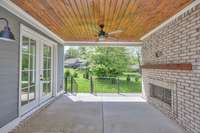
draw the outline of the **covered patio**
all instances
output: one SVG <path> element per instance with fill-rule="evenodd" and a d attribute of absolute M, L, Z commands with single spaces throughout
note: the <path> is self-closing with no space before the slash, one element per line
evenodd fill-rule
<path fill-rule="evenodd" d="M 14 131 L 16 133 L 184 133 L 185 131 L 179 127 L 176 123 L 169 119 L 160 112 L 147 103 L 139 94 L 127 94 L 123 95 L 111 94 L 101 94 L 96 96 L 89 94 L 79 94 L 75 96 L 69 94 L 65 94 L 40 111 L 36 113 L 31 117 L 21 123 Z"/>
<path fill-rule="evenodd" d="M 200 0 L 0 0 L 0 133 L 14 132 L 21 133 L 134 133 L 200 133 Z M 76 96 L 65 94 L 64 71 L 64 46 L 88 46 L 111 47 L 123 47 L 130 46 L 141 47 L 141 61 L 140 65 L 142 80 L 142 94 L 101 94 L 97 95 L 85 94 L 79 94 Z"/>

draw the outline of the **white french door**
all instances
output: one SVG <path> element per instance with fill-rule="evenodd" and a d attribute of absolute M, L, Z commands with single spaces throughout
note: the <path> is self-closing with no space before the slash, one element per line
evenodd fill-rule
<path fill-rule="evenodd" d="M 26 34 L 24 33 L 21 39 L 21 66 L 20 70 L 21 74 L 20 80 L 21 92 L 20 91 L 21 97 L 21 103 L 22 109 L 21 107 L 22 112 L 26 112 L 33 107 L 37 105 L 38 101 L 38 92 L 37 85 L 38 87 L 37 76 L 37 56 L 38 40 L 35 38 L 31 36 L 33 35 L 26 33 Z"/>
<path fill-rule="evenodd" d="M 56 79 L 54 78 L 53 80 L 53 74 L 55 74 L 56 69 L 53 64 L 55 58 L 54 57 L 54 53 L 55 44 L 47 39 L 45 39 L 39 35 L 33 32 L 26 28 L 22 26 L 25 30 L 22 29 L 21 33 L 21 37 L 20 46 L 21 46 L 20 51 L 21 56 L 20 57 L 20 74 L 19 79 L 20 77 L 19 84 L 19 109 L 20 115 L 22 115 L 31 110 L 38 105 L 53 96 L 53 84 Z"/>
<path fill-rule="evenodd" d="M 41 45 L 40 46 L 40 102 L 42 102 L 47 99 L 51 97 L 53 93 L 52 89 L 52 85 L 53 77 L 52 78 L 53 72 L 53 49 L 52 45 L 48 44 L 48 42 L 43 41 Z"/>

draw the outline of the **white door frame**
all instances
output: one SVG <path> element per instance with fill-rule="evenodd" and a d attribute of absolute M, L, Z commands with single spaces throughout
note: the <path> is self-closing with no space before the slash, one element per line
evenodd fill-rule
<path fill-rule="evenodd" d="M 39 47 L 44 41 L 49 43 L 50 44 L 51 44 L 53 51 L 53 61 L 54 63 L 52 65 L 53 69 L 52 76 L 52 96 L 56 96 L 57 94 L 57 59 L 58 61 L 57 54 L 57 43 L 56 43 L 45 37 L 36 32 L 31 29 L 27 27 L 22 24 L 20 24 L 20 54 L 19 71 L 19 88 L 18 92 L 19 96 L 18 103 L 18 107 L 19 117 L 23 116 L 26 113 L 30 111 L 41 104 L 42 104 L 40 100 L 39 88 L 40 72 L 40 64 L 37 62 L 40 61 Z M 22 37 L 25 36 L 35 39 L 33 40 L 36 40 L 36 76 L 36 102 L 38 102 L 33 105 L 34 104 L 30 104 L 29 107 L 27 105 L 27 109 L 23 109 L 23 108 L 21 105 L 21 76 L 22 58 Z M 45 102 L 45 101 L 46 100 L 42 101 Z"/>
<path fill-rule="evenodd" d="M 53 96 L 53 83 L 54 79 L 53 78 L 54 74 L 53 76 L 54 72 L 54 65 L 53 67 L 54 61 L 54 57 L 53 59 L 54 55 L 54 48 L 52 44 L 50 44 L 50 42 L 46 40 L 47 41 L 43 40 L 42 39 L 40 46 L 40 58 L 39 62 L 40 66 L 39 68 L 40 70 L 39 74 L 45 76 L 43 75 L 43 71 L 42 68 L 43 70 L 43 65 L 44 61 L 43 58 L 44 60 L 43 55 L 44 54 L 43 51 L 44 45 L 49 46 L 51 49 L 51 59 L 52 57 L 51 66 L 52 67 L 51 74 L 51 82 L 50 80 L 51 84 L 51 93 L 45 96 L 43 96 L 43 80 L 42 82 L 39 78 L 40 82 L 40 88 L 39 86 L 40 90 L 40 101 L 39 99 L 40 103 L 41 103 L 45 101 L 51 97 Z"/>
<path fill-rule="evenodd" d="M 20 77 L 19 78 L 19 95 L 20 93 L 19 97 L 20 101 L 19 102 L 21 108 L 20 111 L 25 113 L 26 112 L 31 109 L 35 107 L 37 105 L 38 101 L 38 96 L 37 98 L 39 91 L 38 93 L 38 89 L 35 90 L 36 95 L 35 100 L 30 103 L 27 103 L 29 104 L 23 106 L 22 108 L 21 106 L 21 72 L 22 56 L 22 40 L 23 36 L 28 37 L 30 39 L 32 39 L 36 41 L 36 63 L 35 61 L 36 65 L 35 63 L 36 66 L 35 70 L 36 76 L 35 74 L 36 78 L 36 82 L 37 80 L 38 75 L 37 71 L 38 71 L 37 65 L 38 67 L 38 61 L 37 63 L 38 57 L 38 52 L 37 50 L 39 46 L 39 41 L 37 37 L 32 35 L 31 33 L 24 31 L 21 32 L 20 45 L 20 66 L 19 70 L 20 69 L 19 73 Z M 37 81 L 35 87 L 37 88 L 38 87 L 38 83 Z"/>

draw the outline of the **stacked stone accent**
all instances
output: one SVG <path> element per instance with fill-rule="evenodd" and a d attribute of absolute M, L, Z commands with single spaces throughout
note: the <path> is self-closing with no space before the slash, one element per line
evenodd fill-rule
<path fill-rule="evenodd" d="M 162 28 L 148 37 L 144 40 L 144 44 L 142 50 L 142 56 L 143 64 L 169 64 L 188 63 L 192 63 L 193 67 L 193 71 L 177 70 L 169 70 L 147 69 L 142 69 L 143 77 L 143 93 L 149 102 L 165 114 L 175 121 L 184 128 L 190 133 L 200 133 L 200 5 L 198 5 L 175 20 Z M 175 84 L 175 89 L 172 93 L 172 107 L 154 98 L 150 97 L 150 86 L 149 81 L 153 79 L 164 82 L 171 83 Z M 155 53 L 159 51 L 162 53 L 160 57 L 156 57 Z"/>

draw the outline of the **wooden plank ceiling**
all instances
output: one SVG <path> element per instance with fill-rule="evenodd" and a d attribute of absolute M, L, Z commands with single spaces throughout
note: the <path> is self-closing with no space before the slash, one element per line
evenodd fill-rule
<path fill-rule="evenodd" d="M 10 0 L 13 2 L 35 18 L 48 28 L 59 36 L 66 41 L 96 41 L 96 29 L 99 29 L 99 24 L 104 24 L 105 26 L 104 31 L 109 32 L 116 30 L 123 30 L 123 32 L 113 35 L 113 37 L 117 38 L 117 41 L 138 41 L 142 36 L 150 31 L 185 7 L 190 4 L 193 0 Z"/>

